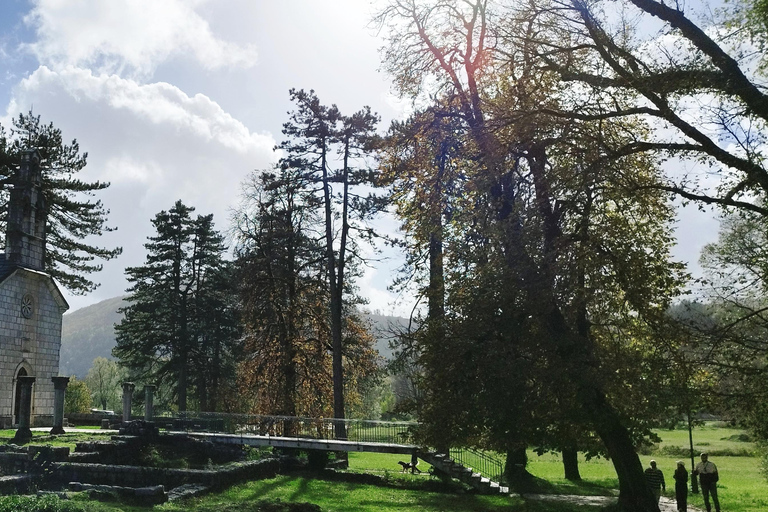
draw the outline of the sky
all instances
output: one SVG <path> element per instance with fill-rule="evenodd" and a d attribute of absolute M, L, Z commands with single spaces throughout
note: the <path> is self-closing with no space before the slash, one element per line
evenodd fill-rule
<path fill-rule="evenodd" d="M 288 89 L 314 89 L 323 104 L 337 104 L 343 113 L 352 113 L 367 104 L 382 117 L 382 131 L 392 119 L 403 117 L 404 107 L 392 94 L 389 78 L 378 70 L 380 41 L 369 24 L 373 7 L 365 0 L 3 0 L 0 4 L 0 124 L 9 128 L 11 118 L 29 110 L 62 130 L 65 141 L 76 139 L 89 158 L 82 179 L 109 181 L 112 185 L 97 196 L 110 211 L 109 225 L 118 229 L 101 237 L 97 243 L 106 247 L 123 246 L 123 255 L 104 264 L 104 270 L 93 277 L 102 286 L 82 297 L 64 292 L 72 310 L 125 293 L 124 267 L 142 265 L 146 254 L 143 245 L 152 232 L 151 219 L 179 199 L 201 214 L 213 213 L 218 230 L 227 230 L 231 208 L 237 205 L 241 182 L 253 171 L 267 168 L 279 158 L 272 148 L 282 140 L 281 128 L 291 107 Z M 397 260 L 388 260 L 369 267 L 359 285 L 370 301 L 368 308 L 387 314 L 408 314 L 410 301 L 387 292 Z M 678 231 L 679 241 L 674 256 L 695 264 L 702 244 L 716 240 L 717 222 L 689 207 L 681 214 L 687 228 Z"/>

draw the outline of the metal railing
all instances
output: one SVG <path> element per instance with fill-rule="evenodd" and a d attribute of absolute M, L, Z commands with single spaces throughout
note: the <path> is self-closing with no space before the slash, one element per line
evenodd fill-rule
<path fill-rule="evenodd" d="M 374 442 L 391 444 L 406 445 L 413 443 L 413 433 L 418 423 L 413 422 L 399 422 L 349 419 L 319 418 L 213 413 L 184 413 L 173 417 L 158 417 L 152 418 L 158 426 L 172 430 L 216 432 L 220 433 L 247 434 L 315 439 L 337 439 L 336 426 L 342 424 L 345 428 L 346 436 L 343 440 L 358 442 Z"/>
<path fill-rule="evenodd" d="M 347 436 L 344 440 L 356 442 L 372 442 L 399 445 L 411 445 L 415 443 L 413 435 L 419 423 L 350 419 L 292 417 L 288 416 L 188 412 L 171 417 L 158 416 L 153 419 L 158 427 L 180 431 L 192 431 L 314 439 L 337 439 L 335 425 L 344 424 Z M 504 471 L 504 463 L 489 453 L 467 448 L 450 449 L 450 456 L 453 460 L 494 481 L 502 482 Z"/>
<path fill-rule="evenodd" d="M 469 448 L 451 448 L 450 453 L 451 459 L 465 467 L 472 468 L 473 472 L 478 473 L 492 481 L 500 483 L 503 481 L 504 473 L 504 463 L 500 460 L 490 454 Z"/>

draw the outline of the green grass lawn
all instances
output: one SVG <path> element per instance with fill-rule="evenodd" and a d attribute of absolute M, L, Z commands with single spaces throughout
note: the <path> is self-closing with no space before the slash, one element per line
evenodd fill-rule
<path fill-rule="evenodd" d="M 421 460 L 417 467 L 422 473 L 414 475 L 402 472 L 402 466 L 398 464 L 398 461 L 410 462 L 410 456 L 381 453 L 365 453 L 353 452 L 349 454 L 349 471 L 378 475 L 383 477 L 417 481 L 422 478 L 428 477 L 431 465 Z"/>
<path fill-rule="evenodd" d="M 156 506 L 150 510 L 171 512 L 220 511 L 258 511 L 258 503 L 280 501 L 286 503 L 310 502 L 319 505 L 323 511 L 387 511 L 392 510 L 449 511 L 570 512 L 598 512 L 599 507 L 528 501 L 519 497 L 479 496 L 447 488 L 429 475 L 429 465 L 422 461 L 419 466 L 423 474 L 402 473 L 398 460 L 409 460 L 408 456 L 371 453 L 351 453 L 349 471 L 354 474 L 339 481 L 313 477 L 307 473 L 281 475 L 275 478 L 235 486 L 223 492 L 178 503 Z M 694 430 L 694 448 L 696 452 L 709 451 L 711 460 L 717 464 L 720 472 L 719 493 L 723 509 L 729 512 L 760 512 L 768 510 L 768 483 L 760 471 L 760 457 L 743 455 L 756 452 L 756 445 L 738 438 L 744 432 L 734 429 L 705 426 Z M 614 495 L 618 482 L 611 462 L 601 458 L 580 461 L 580 470 L 583 481 L 575 484 L 564 479 L 562 464 L 558 454 L 537 455 L 530 451 L 529 471 L 547 483 L 543 488 L 551 493 L 589 495 Z M 690 459 L 683 456 L 688 445 L 687 430 L 658 430 L 662 442 L 649 453 L 640 457 L 645 466 L 653 458 L 665 474 L 669 497 L 673 496 L 672 474 L 677 460 L 684 460 L 690 472 Z M 80 497 L 70 502 L 80 510 L 91 512 L 134 512 L 148 509 L 123 504 L 87 502 Z M 44 433 L 35 433 L 35 443 L 73 446 L 76 441 L 88 439 L 90 434 L 69 434 L 52 438 Z M 698 493 L 688 498 L 691 505 L 703 508 L 701 497 Z M 0 438 L 11 438 L 14 431 L 0 431 Z"/>
<path fill-rule="evenodd" d="M 319 505 L 324 512 L 399 512 L 406 510 L 425 512 L 467 512 L 478 511 L 501 512 L 597 512 L 599 508 L 583 506 L 526 501 L 519 497 L 497 496 L 445 493 L 394 487 L 385 487 L 354 483 L 330 482 L 297 475 L 284 475 L 276 478 L 234 487 L 218 495 L 193 500 L 184 504 L 169 504 L 161 506 L 157 510 L 178 512 L 187 511 L 231 511 L 250 510 L 247 505 L 261 500 L 291 502 L 309 502 Z"/>

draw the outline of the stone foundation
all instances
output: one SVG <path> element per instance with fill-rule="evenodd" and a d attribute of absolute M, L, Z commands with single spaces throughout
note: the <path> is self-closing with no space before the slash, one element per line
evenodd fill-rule
<path fill-rule="evenodd" d="M 92 484 L 131 487 L 142 487 L 162 485 L 166 488 L 173 488 L 186 484 L 195 483 L 214 488 L 227 487 L 243 481 L 276 477 L 281 465 L 275 458 L 227 465 L 215 470 L 173 469 L 82 463 L 51 463 L 51 478 L 60 483 L 81 482 Z"/>

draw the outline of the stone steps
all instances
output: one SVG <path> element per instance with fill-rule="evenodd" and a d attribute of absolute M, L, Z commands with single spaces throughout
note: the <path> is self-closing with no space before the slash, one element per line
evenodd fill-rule
<path fill-rule="evenodd" d="M 434 452 L 423 452 L 417 454 L 419 458 L 426 461 L 439 470 L 467 484 L 476 489 L 483 494 L 490 494 L 509 493 L 508 487 L 502 486 L 497 482 L 493 481 L 470 468 L 463 465 L 453 460 L 446 454 Z"/>

